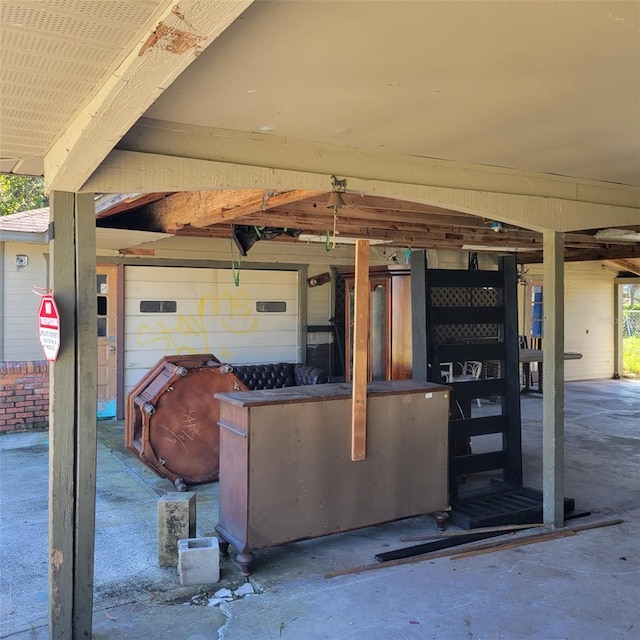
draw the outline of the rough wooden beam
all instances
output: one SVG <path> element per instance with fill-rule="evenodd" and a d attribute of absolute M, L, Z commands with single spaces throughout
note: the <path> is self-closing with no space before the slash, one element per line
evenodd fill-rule
<path fill-rule="evenodd" d="M 630 260 L 619 259 L 621 260 L 615 260 L 607 261 L 620 270 L 635 274 L 640 276 L 640 263 L 633 262 Z"/>
<path fill-rule="evenodd" d="M 193 191 L 174 194 L 150 205 L 148 211 L 163 231 L 173 232 L 188 224 L 194 227 L 207 227 L 223 222 L 230 222 L 236 218 L 264 211 L 267 207 L 290 203 L 318 193 L 314 191 L 297 190 L 284 192 L 277 192 L 261 189 L 245 190 Z"/>
<path fill-rule="evenodd" d="M 589 261 L 610 260 L 628 258 L 640 258 L 640 243 L 624 245 L 620 244 L 606 248 L 601 247 L 595 248 L 582 248 L 578 250 L 566 248 L 564 258 L 564 262 L 579 261 Z M 517 254 L 517 262 L 523 264 L 534 264 L 542 262 L 542 257 L 539 253 L 525 252 Z"/>
<path fill-rule="evenodd" d="M 51 246 L 51 266 L 52 284 L 60 314 L 60 353 L 50 369 L 50 400 L 49 528 L 49 638 L 91 638 L 92 620 L 96 452 L 96 425 L 97 347 L 95 330 L 96 304 L 95 286 L 96 276 L 95 209 L 92 195 L 54 192 L 51 198 L 51 215 L 54 225 L 54 236 Z"/>

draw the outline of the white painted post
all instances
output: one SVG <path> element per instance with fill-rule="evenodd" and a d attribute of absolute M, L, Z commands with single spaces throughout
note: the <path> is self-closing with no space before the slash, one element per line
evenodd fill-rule
<path fill-rule="evenodd" d="M 543 358 L 543 519 L 546 525 L 554 528 L 563 526 L 564 522 L 564 234 L 546 229 L 543 233 L 543 273 L 544 277 L 543 296 L 544 321 Z"/>

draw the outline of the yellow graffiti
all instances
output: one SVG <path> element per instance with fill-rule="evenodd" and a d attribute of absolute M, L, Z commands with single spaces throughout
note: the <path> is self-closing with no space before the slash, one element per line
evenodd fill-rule
<path fill-rule="evenodd" d="M 215 332 L 207 327 L 207 323 L 217 318 L 221 326 L 226 332 L 237 335 L 248 334 L 258 329 L 258 318 L 252 315 L 252 302 L 245 292 L 239 290 L 235 295 L 225 292 L 218 297 L 204 296 L 198 301 L 196 314 L 183 314 L 172 316 L 170 325 L 163 320 L 157 320 L 152 324 L 144 324 L 137 331 L 137 344 L 142 347 L 152 346 L 161 350 L 166 354 L 193 354 L 203 352 L 212 352 L 209 343 L 210 335 Z M 215 344 L 216 355 L 224 360 L 231 359 L 233 354 L 223 345 Z"/>

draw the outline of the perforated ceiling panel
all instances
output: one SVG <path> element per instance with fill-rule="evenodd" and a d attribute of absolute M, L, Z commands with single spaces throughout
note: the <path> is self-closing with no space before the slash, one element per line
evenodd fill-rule
<path fill-rule="evenodd" d="M 158 0 L 52 0 L 27 2 L 12 0 L 0 0 L 0 82 L 3 89 L 0 99 L 0 158 L 42 158 L 103 77 L 115 67 L 128 52 L 128 45 L 152 17 L 159 4 Z M 31 173 L 40 163 L 29 162 L 11 168 L 17 172 Z M 7 163 L 3 161 L 2 167 L 5 171 Z"/>

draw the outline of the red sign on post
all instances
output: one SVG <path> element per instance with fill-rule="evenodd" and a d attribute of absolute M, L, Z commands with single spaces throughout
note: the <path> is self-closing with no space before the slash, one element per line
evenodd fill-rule
<path fill-rule="evenodd" d="M 60 345 L 60 316 L 54 299 L 52 295 L 49 294 L 42 296 L 38 312 L 39 339 L 47 361 L 55 361 L 57 357 Z"/>

